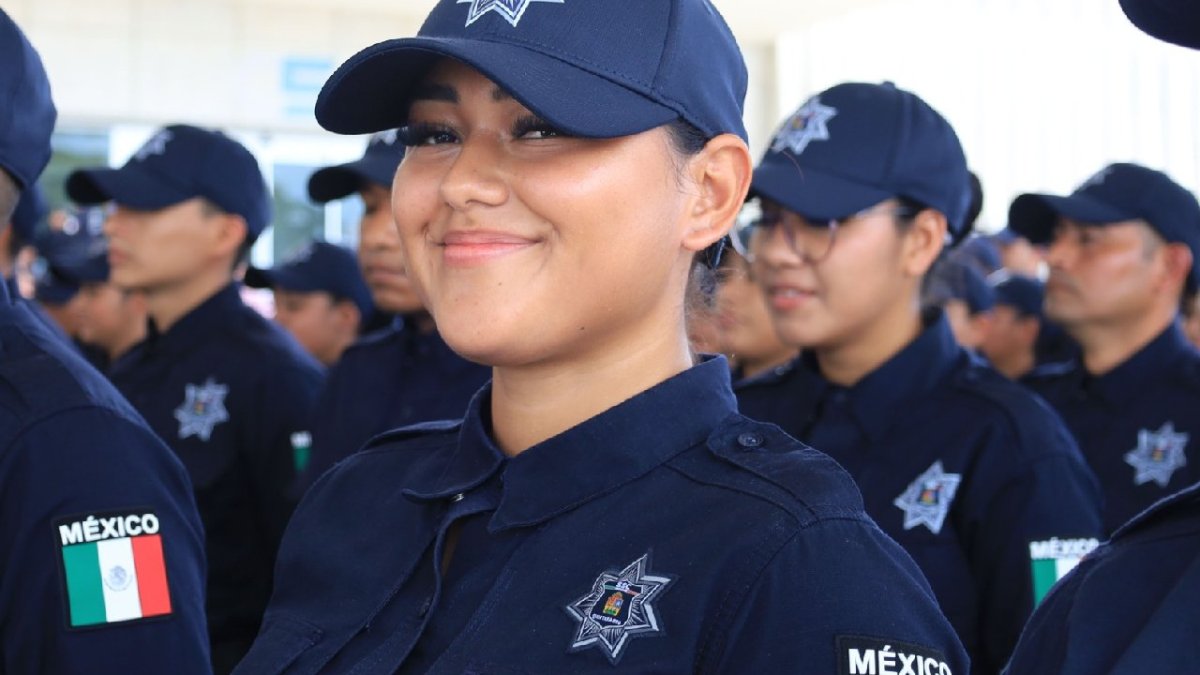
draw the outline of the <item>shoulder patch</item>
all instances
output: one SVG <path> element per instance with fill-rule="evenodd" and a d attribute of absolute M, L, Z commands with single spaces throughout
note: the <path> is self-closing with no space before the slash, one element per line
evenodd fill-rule
<path fill-rule="evenodd" d="M 907 675 L 953 675 L 952 669 L 941 651 L 917 645 L 874 637 L 840 635 L 835 638 L 838 661 L 838 675 L 880 675 L 884 674 Z"/>
<path fill-rule="evenodd" d="M 170 615 L 172 611 L 169 586 L 164 559 L 160 522 L 153 510 L 142 508 L 65 517 L 54 522 L 53 537 L 60 551 L 59 562 L 66 606 L 66 625 L 73 629 L 94 627 Z"/>

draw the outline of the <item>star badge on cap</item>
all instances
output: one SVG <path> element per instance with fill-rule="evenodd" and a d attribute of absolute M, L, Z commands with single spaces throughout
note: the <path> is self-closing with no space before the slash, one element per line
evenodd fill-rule
<path fill-rule="evenodd" d="M 565 4 L 565 0 L 458 0 L 458 4 L 471 4 L 466 26 L 469 26 L 489 12 L 494 12 L 500 15 L 514 27 L 517 27 L 527 8 L 533 2 L 542 2 L 558 4 Z"/>
<path fill-rule="evenodd" d="M 921 525 L 925 526 L 934 534 L 939 534 L 961 480 L 961 474 L 945 473 L 941 460 L 938 460 L 908 486 L 904 493 L 894 500 L 894 505 L 904 511 L 904 529 L 909 530 Z"/>
<path fill-rule="evenodd" d="M 1173 423 L 1167 422 L 1156 432 L 1142 429 L 1138 434 L 1138 447 L 1125 454 L 1123 459 L 1135 469 L 1134 484 L 1140 485 L 1153 481 L 1161 487 L 1166 487 L 1175 471 L 1186 465 L 1185 449 L 1189 439 L 1189 434 L 1175 431 Z"/>
<path fill-rule="evenodd" d="M 807 101 L 792 117 L 788 119 L 777 133 L 771 147 L 772 152 L 780 152 L 785 149 L 790 150 L 793 155 L 800 155 L 813 140 L 830 140 L 830 135 L 827 124 L 837 113 L 837 109 L 822 104 L 817 95 Z"/>
<path fill-rule="evenodd" d="M 652 601 L 673 581 L 672 577 L 647 574 L 650 556 L 648 552 L 621 571 L 604 571 L 593 583 L 591 591 L 566 607 L 568 614 L 578 622 L 579 627 L 568 651 L 576 652 L 595 646 L 615 665 L 621 658 L 630 637 L 651 635 L 662 632 Z"/>

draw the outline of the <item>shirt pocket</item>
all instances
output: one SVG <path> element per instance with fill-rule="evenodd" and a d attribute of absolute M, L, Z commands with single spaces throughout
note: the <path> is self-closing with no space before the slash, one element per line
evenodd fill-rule
<path fill-rule="evenodd" d="M 319 628 L 306 622 L 285 617 L 268 618 L 268 620 L 246 656 L 234 671 L 235 675 L 278 675 L 283 673 L 322 638 L 324 632 Z"/>

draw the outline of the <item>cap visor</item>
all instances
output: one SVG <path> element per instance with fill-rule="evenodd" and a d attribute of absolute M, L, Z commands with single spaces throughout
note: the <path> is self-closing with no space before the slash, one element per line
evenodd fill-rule
<path fill-rule="evenodd" d="M 316 104 L 316 118 L 323 128 L 342 134 L 374 133 L 403 125 L 414 87 L 440 57 L 451 57 L 472 66 L 550 124 L 567 133 L 583 137 L 608 138 L 635 134 L 661 125 L 679 117 L 679 113 L 644 96 L 633 83 L 627 87 L 537 51 L 510 44 L 451 38 L 416 37 L 387 41 L 361 51 L 341 66 L 323 87 Z"/>
<path fill-rule="evenodd" d="M 273 288 L 273 278 L 272 271 L 251 266 L 246 269 L 243 279 L 243 283 L 247 286 L 253 288 Z"/>
<path fill-rule="evenodd" d="M 1123 221 L 1137 217 L 1081 194 L 1062 196 L 1039 194 L 1022 194 L 1013 201 L 1009 213 L 1009 228 L 1035 244 L 1045 244 L 1051 241 L 1059 217 L 1066 217 L 1079 222 L 1098 225 Z"/>
<path fill-rule="evenodd" d="M 356 161 L 321 169 L 315 172 L 310 178 L 308 185 L 309 196 L 314 202 L 323 203 L 344 198 L 361 190 L 365 184 L 375 184 L 390 190 L 396 170 L 397 162 L 392 158 L 379 158 L 365 157 Z"/>
<path fill-rule="evenodd" d="M 806 218 L 821 221 L 847 217 L 895 196 L 891 192 L 865 186 L 825 173 L 803 168 L 788 161 L 780 155 L 763 162 L 754 172 L 750 191 L 752 195 L 767 198 Z"/>
<path fill-rule="evenodd" d="M 121 205 L 139 209 L 154 210 L 168 207 L 196 196 L 167 184 L 155 175 L 145 171 L 134 165 L 128 165 L 119 169 L 83 169 L 72 172 L 67 179 L 66 190 L 69 197 L 75 202 L 82 205 L 94 204 L 111 201 Z"/>

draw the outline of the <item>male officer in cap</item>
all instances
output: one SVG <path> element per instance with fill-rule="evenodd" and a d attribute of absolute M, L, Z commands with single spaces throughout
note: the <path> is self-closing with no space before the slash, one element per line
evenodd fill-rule
<path fill-rule="evenodd" d="M 783 124 L 755 172 L 751 188 L 764 205 L 754 269 L 768 294 L 773 320 L 781 338 L 803 350 L 791 367 L 740 383 L 736 389 L 740 410 L 749 418 L 771 422 L 841 463 L 860 486 L 868 514 L 916 560 L 971 657 L 974 673 L 997 673 L 1007 659 L 1025 621 L 1049 585 L 1034 573 L 1043 562 L 1064 570 L 1096 544 L 1101 531 L 1096 484 L 1064 424 L 1042 402 L 975 359 L 957 344 L 943 312 L 921 312 L 918 301 L 923 281 L 947 242 L 965 235 L 967 168 L 960 142 L 948 121 L 917 96 L 889 84 L 845 83 L 814 96 Z"/>
<path fill-rule="evenodd" d="M 989 331 L 980 346 L 980 351 L 997 370 L 1012 380 L 1020 381 L 1034 370 L 1037 365 L 1036 347 L 1042 327 L 1043 284 L 1035 278 L 1001 271 L 993 281 L 992 287 L 995 299 Z"/>
<path fill-rule="evenodd" d="M 953 255 L 938 263 L 923 292 L 923 301 L 926 306 L 940 308 L 948 321 L 956 341 L 961 346 L 973 352 L 977 351 L 987 338 L 991 328 L 995 296 L 994 292 L 981 271 L 974 264 Z"/>
<path fill-rule="evenodd" d="M 328 368 L 337 362 L 347 347 L 357 339 L 360 328 L 371 316 L 373 309 L 369 290 L 363 280 L 354 254 L 345 248 L 325 242 L 315 241 L 307 244 L 273 269 L 248 268 L 244 281 L 249 287 L 272 289 L 274 293 L 275 321 L 288 330 L 311 355 Z"/>
<path fill-rule="evenodd" d="M 1192 194 L 1162 173 L 1135 164 L 1121 163 L 1107 166 L 1067 197 L 1025 193 L 1012 202 L 1010 220 L 1033 242 L 1048 245 L 1049 278 L 1046 285 L 1044 312 L 1080 345 L 1081 355 L 1069 369 L 1031 380 L 1029 384 L 1060 412 L 1101 482 L 1105 498 L 1105 523 L 1108 533 L 1157 500 L 1200 480 L 1200 356 L 1184 337 L 1177 320 L 1183 292 L 1200 282 L 1200 206 Z"/>
<path fill-rule="evenodd" d="M 190 472 L 208 541 L 208 611 L 214 670 L 228 672 L 252 642 L 270 591 L 275 551 L 294 504 L 288 491 L 295 478 L 293 445 L 307 445 L 311 409 L 322 380 L 322 368 L 281 329 L 242 303 L 233 272 L 270 219 L 270 199 L 256 160 L 242 145 L 220 133 L 186 125 L 171 125 L 156 132 L 120 169 L 99 168 L 74 171 L 67 179 L 67 193 L 81 205 L 110 201 L 116 206 L 105 224 L 113 283 L 145 294 L 150 322 L 149 337 L 113 366 L 109 377 L 177 453 Z"/>
<path fill-rule="evenodd" d="M 0 284 L 0 533 L 0 671 L 7 673 L 103 674 L 136 672 L 209 673 L 208 648 L 203 609 L 203 534 L 183 467 L 111 385 L 61 342 L 48 333 L 25 304 L 15 302 L 6 285 Z M 50 137 L 56 114 L 39 57 L 10 18 L 0 9 L 0 193 L 0 223 L 7 223 L 18 199 L 31 188 L 50 157 Z"/>
<path fill-rule="evenodd" d="M 1200 485 L 1195 485 L 1159 502 L 1119 528 L 1106 543 L 1086 559 L 1056 586 L 1031 618 L 1006 672 L 1016 675 L 1082 675 L 1094 673 L 1194 673 L 1200 660 L 1200 612 L 1195 611 L 1200 604 Z M 1167 40 L 1200 48 L 1200 6 L 1190 0 L 1122 0 L 1121 4 L 1133 22 L 1151 34 Z M 1158 256 L 1153 250 L 1145 250 L 1151 259 Z M 1149 398 L 1161 395 L 1161 386 Z"/>
<path fill-rule="evenodd" d="M 430 421 L 461 418 L 475 392 L 490 378 L 491 370 L 457 356 L 442 340 L 408 276 L 391 208 L 391 187 L 396 170 L 404 155 L 404 146 L 393 129 L 371 136 L 363 157 L 350 163 L 320 169 L 311 176 L 308 186 L 310 197 L 320 204 L 358 194 L 366 208 L 360 225 L 358 260 L 376 308 L 398 316 L 390 327 L 371 333 L 346 350 L 338 364 L 330 372 L 314 415 L 311 462 L 299 480 L 298 489 L 303 491 L 326 470 L 355 451 L 376 434 L 394 428 Z"/>

